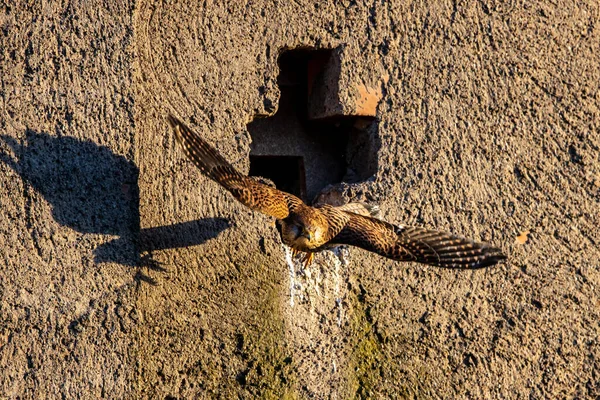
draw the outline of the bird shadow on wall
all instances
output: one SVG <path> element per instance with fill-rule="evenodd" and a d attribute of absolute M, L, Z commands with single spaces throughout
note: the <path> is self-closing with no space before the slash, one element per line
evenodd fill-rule
<path fill-rule="evenodd" d="M 0 160 L 20 175 L 24 182 L 40 194 L 52 207 L 52 215 L 56 222 L 81 233 L 113 235 L 118 237 L 97 247 L 94 251 L 95 263 L 113 262 L 133 267 L 147 267 L 165 271 L 160 265 L 152 260 L 151 251 L 197 245 L 215 237 L 230 226 L 229 221 L 223 218 L 210 218 L 139 230 L 138 167 L 125 157 L 114 153 L 108 147 L 67 136 L 53 136 L 27 129 L 23 142 L 7 135 L 0 135 L 0 139 L 12 150 L 12 155 L 0 150 Z M 137 278 L 145 281 L 144 276 L 139 273 Z"/>

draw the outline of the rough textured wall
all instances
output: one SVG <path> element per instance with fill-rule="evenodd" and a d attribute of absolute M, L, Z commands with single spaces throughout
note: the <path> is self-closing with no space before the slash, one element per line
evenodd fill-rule
<path fill-rule="evenodd" d="M 138 221 L 137 168 L 134 162 L 134 135 L 132 75 L 132 2 L 93 4 L 87 1 L 41 2 L 12 2 L 0 6 L 0 260 L 0 398 L 90 398 L 128 396 L 135 381 L 136 321 L 135 299 L 137 252 L 135 244 Z"/>
<path fill-rule="evenodd" d="M 76 396 L 152 398 L 262 398 L 503 397 L 515 398 L 594 397 L 599 395 L 600 236 L 596 227 L 600 224 L 599 5 L 595 2 L 330 2 L 160 2 L 140 0 L 134 4 L 38 3 L 3 6 L 1 60 L 2 102 L 0 259 L 3 265 L 0 286 L 0 389 L 5 397 Z M 371 179 L 335 189 L 330 198 L 379 202 L 385 220 L 448 230 L 500 245 L 511 258 L 507 264 L 484 271 L 460 272 L 392 262 L 352 248 L 347 255 L 320 254 L 311 268 L 291 271 L 271 220 L 244 208 L 192 167 L 176 146 L 163 116 L 170 111 L 184 118 L 241 170 L 248 172 L 252 138 L 246 126 L 255 118 L 275 115 L 280 97 L 278 57 L 283 50 L 304 47 L 339 51 L 338 109 L 350 115 L 360 107 L 365 88 L 381 94 L 376 121 L 361 128 L 377 170 Z M 514 241 L 523 231 L 532 231 L 524 245 Z"/>

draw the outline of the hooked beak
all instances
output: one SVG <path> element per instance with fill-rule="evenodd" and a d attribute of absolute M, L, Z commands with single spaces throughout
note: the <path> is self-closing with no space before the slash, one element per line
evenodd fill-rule
<path fill-rule="evenodd" d="M 310 242 L 312 240 L 313 236 L 310 231 L 309 231 L 305 229 L 304 228 L 302 235 L 302 236 L 306 237 Z"/>

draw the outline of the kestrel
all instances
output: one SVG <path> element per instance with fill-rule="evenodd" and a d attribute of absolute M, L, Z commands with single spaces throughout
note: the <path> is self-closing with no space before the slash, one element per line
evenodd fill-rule
<path fill-rule="evenodd" d="M 241 174 L 206 141 L 174 116 L 168 115 L 168 121 L 185 153 L 201 172 L 224 187 L 240 202 L 251 209 L 259 211 L 275 218 L 277 227 L 283 242 L 293 249 L 294 253 L 306 253 L 304 260 L 306 266 L 312 261 L 314 253 L 340 245 L 348 245 L 355 246 L 397 261 L 411 261 L 445 268 L 475 269 L 493 265 L 506 258 L 499 249 L 444 232 L 400 225 L 394 225 L 371 216 L 369 207 L 360 203 L 351 203 L 337 207 L 325 204 L 310 206 L 294 195 L 279 190 L 254 178 Z"/>

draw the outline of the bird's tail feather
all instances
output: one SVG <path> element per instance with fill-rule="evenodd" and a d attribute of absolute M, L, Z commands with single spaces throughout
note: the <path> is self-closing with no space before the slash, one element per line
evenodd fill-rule
<path fill-rule="evenodd" d="M 167 119 L 175 133 L 177 140 L 181 145 L 185 154 L 203 173 L 226 188 L 231 189 L 241 182 L 245 177 L 240 173 L 224 158 L 218 153 L 216 149 L 185 125 L 182 121 L 170 114 Z"/>
<path fill-rule="evenodd" d="M 398 240 L 397 245 L 408 251 L 412 257 L 412 261 L 447 268 L 474 269 L 490 266 L 507 259 L 500 249 L 492 247 L 487 244 L 475 242 L 465 238 L 444 232 L 429 230 L 417 227 L 397 227 Z"/>

